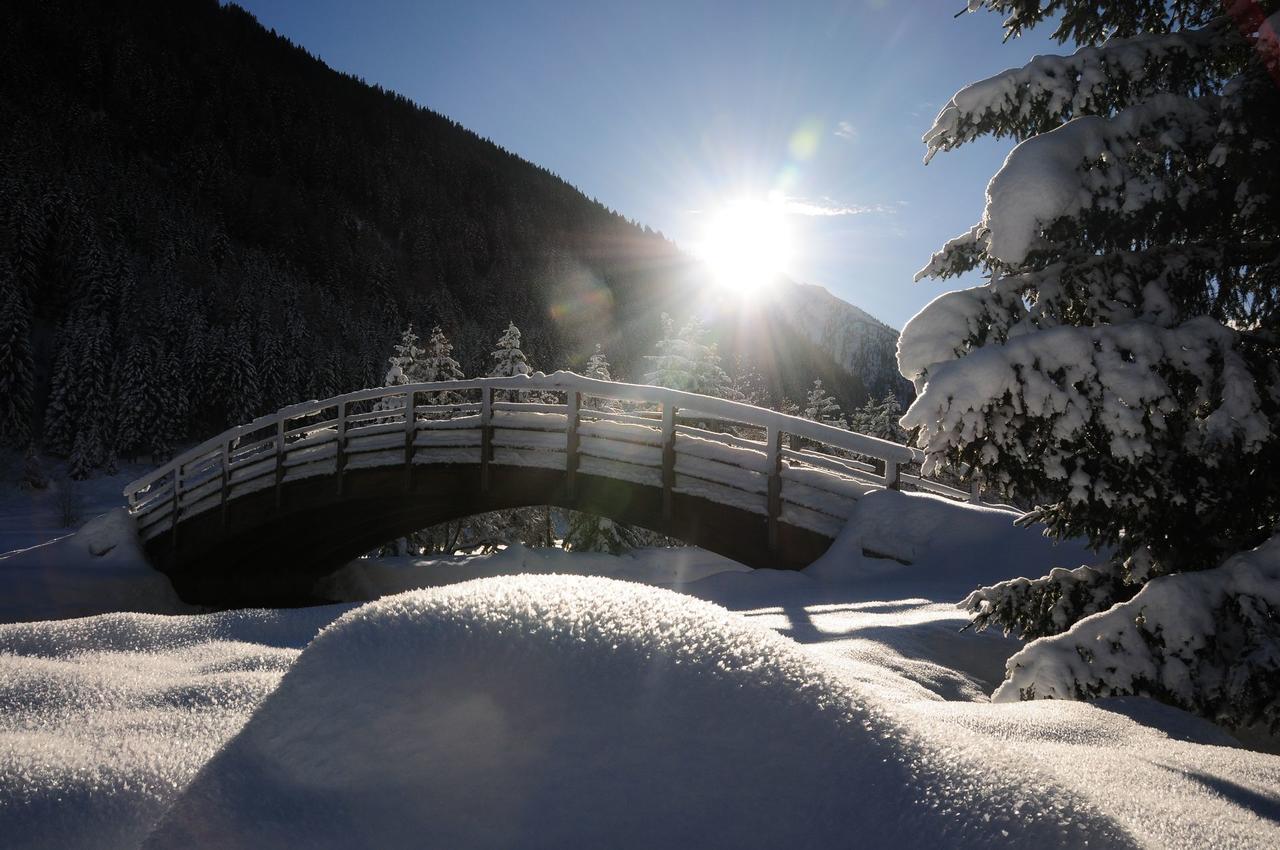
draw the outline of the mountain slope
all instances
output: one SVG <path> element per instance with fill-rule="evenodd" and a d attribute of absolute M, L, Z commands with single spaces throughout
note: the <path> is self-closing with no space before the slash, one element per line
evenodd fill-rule
<path fill-rule="evenodd" d="M 11 124 L 0 140 L 0 296 L 15 305 L 12 358 L 33 374 L 15 393 L 17 416 L 0 418 L 0 439 L 23 445 L 29 435 L 57 454 L 76 451 L 91 466 L 109 462 L 111 454 L 163 453 L 177 441 L 196 438 L 285 403 L 380 383 L 391 343 L 406 322 L 445 328 L 468 375 L 487 371 L 492 342 L 511 319 L 525 331 L 525 350 L 536 369 L 579 367 L 600 342 L 625 378 L 639 378 L 660 329 L 660 312 L 687 313 L 690 293 L 706 291 L 701 270 L 663 237 L 594 202 L 566 182 L 406 99 L 337 72 L 257 23 L 246 11 L 211 0 L 108 0 L 102 3 L 17 1 L 8 5 L 0 39 L 0 111 Z M 766 315 L 759 318 L 771 346 L 762 368 L 779 394 L 801 399 L 812 378 L 822 377 L 848 408 L 866 396 L 860 379 L 793 326 Z M 711 327 L 727 355 L 754 348 L 732 311 L 722 311 Z"/>
<path fill-rule="evenodd" d="M 791 284 L 777 302 L 784 318 L 794 329 L 836 360 L 838 364 L 851 374 L 859 376 L 870 393 L 877 398 L 893 392 L 901 401 L 908 401 L 914 393 L 910 383 L 902 378 L 897 368 L 896 351 L 898 332 L 859 308 L 836 297 L 822 287 L 808 284 Z"/>

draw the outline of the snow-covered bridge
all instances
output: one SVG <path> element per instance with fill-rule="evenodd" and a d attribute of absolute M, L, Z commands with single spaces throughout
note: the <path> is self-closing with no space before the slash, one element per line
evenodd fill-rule
<path fill-rule="evenodd" d="M 127 486 L 125 494 L 150 558 L 191 601 L 277 604 L 303 600 L 313 580 L 384 542 L 428 525 L 494 510 L 546 504 L 579 510 L 650 528 L 756 567 L 801 568 L 822 554 L 838 534 L 858 497 L 874 487 L 920 489 L 962 500 L 971 494 L 912 474 L 922 455 L 909 447 L 741 403 L 663 388 L 602 381 L 562 372 L 554 374 L 382 387 L 295 405 L 223 432 Z"/>

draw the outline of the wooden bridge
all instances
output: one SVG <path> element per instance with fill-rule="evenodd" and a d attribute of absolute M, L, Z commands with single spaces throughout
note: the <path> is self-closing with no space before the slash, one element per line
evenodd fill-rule
<path fill-rule="evenodd" d="M 906 446 L 741 403 L 663 388 L 595 380 L 562 371 L 554 374 L 382 387 L 295 405 L 228 430 L 131 484 L 124 491 L 149 557 L 188 601 L 216 604 L 295 604 L 306 600 L 314 580 L 387 541 L 427 526 L 492 510 L 545 505 L 581 510 L 670 535 L 754 567 L 802 568 L 822 554 L 839 532 L 859 496 L 876 487 L 919 489 L 961 500 L 972 494 L 915 475 L 922 454 Z"/>

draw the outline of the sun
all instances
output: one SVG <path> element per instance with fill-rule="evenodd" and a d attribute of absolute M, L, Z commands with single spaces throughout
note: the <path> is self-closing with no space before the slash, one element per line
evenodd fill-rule
<path fill-rule="evenodd" d="M 707 264 L 714 282 L 723 289 L 743 297 L 754 296 L 774 281 L 790 261 L 790 237 L 782 205 L 774 200 L 742 199 L 725 204 L 711 216 L 696 253 Z"/>

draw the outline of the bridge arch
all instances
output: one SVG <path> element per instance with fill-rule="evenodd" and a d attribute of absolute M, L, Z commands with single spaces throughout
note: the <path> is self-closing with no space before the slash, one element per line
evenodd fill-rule
<path fill-rule="evenodd" d="M 498 509 L 548 505 L 586 511 L 664 533 L 755 567 L 802 568 L 822 554 L 839 532 L 858 498 L 871 489 L 908 487 L 965 500 L 970 494 L 913 474 L 922 454 L 905 446 L 737 402 L 656 387 L 602 381 L 563 373 L 382 387 L 301 403 L 227 430 L 132 483 L 124 491 L 148 556 L 188 601 L 219 605 L 306 603 L 313 581 L 387 540 L 436 523 Z"/>

